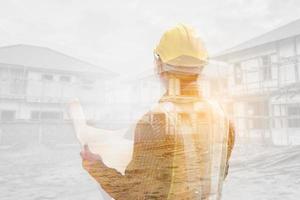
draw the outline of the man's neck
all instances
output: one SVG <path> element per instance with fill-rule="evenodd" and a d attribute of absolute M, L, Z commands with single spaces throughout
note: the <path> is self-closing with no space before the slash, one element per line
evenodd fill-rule
<path fill-rule="evenodd" d="M 197 97 L 201 96 L 199 86 L 197 82 L 198 81 L 189 81 L 181 80 L 174 78 L 173 79 L 169 79 L 168 84 L 167 91 L 167 95 L 170 96 L 188 96 Z"/>

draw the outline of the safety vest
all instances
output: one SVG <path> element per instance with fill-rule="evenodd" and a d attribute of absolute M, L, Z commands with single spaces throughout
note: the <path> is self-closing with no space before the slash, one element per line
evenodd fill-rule
<path fill-rule="evenodd" d="M 165 185 L 169 185 L 167 190 L 162 186 L 164 194 L 169 200 L 181 200 L 185 199 L 196 200 L 215 200 L 220 199 L 227 161 L 229 122 L 221 106 L 216 103 L 208 101 L 198 97 L 170 96 L 164 96 L 156 107 L 149 113 L 151 126 L 156 135 L 164 136 L 164 145 L 158 149 L 157 155 L 163 156 L 165 153 L 166 165 L 158 164 L 163 171 L 169 170 L 170 177 L 168 183 L 164 182 Z M 152 192 L 160 193 L 159 188 L 155 187 Z"/>

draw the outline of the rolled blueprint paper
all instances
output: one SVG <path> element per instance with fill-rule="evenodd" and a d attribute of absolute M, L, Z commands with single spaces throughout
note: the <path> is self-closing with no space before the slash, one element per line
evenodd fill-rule
<path fill-rule="evenodd" d="M 118 131 L 107 130 L 95 128 L 91 126 L 87 125 L 83 110 L 78 100 L 73 100 L 69 105 L 69 110 L 71 119 L 72 119 L 77 139 L 81 145 L 88 145 L 92 153 L 100 155 L 104 163 L 109 167 L 117 169 L 119 172 L 124 173 L 127 166 L 131 159 L 133 148 L 133 141 L 128 140 L 123 137 L 127 129 L 116 130 Z"/>

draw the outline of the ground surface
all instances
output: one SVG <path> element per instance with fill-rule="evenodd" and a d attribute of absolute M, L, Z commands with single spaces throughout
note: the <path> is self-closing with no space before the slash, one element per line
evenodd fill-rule
<path fill-rule="evenodd" d="M 100 191 L 97 185 L 82 168 L 78 150 L 79 147 L 61 147 L 51 148 L 43 146 L 28 146 L 27 148 L 15 149 L 0 149 L 0 200 L 14 200 L 18 199 L 27 200 L 57 199 L 62 200 L 91 200 L 102 199 Z M 280 199 L 291 200 L 300 199 L 300 147 L 273 147 L 251 145 L 244 147 L 237 147 L 233 154 L 230 171 L 224 186 L 223 195 L 223 200 L 275 200 Z"/>
<path fill-rule="evenodd" d="M 233 155 L 233 158 L 231 162 L 231 169 L 227 180 L 225 183 L 223 193 L 223 200 L 283 200 L 281 199 L 292 200 L 300 199 L 300 192 L 299 188 L 300 182 L 300 147 L 279 147 L 253 146 L 249 146 L 245 148 L 237 148 Z"/>

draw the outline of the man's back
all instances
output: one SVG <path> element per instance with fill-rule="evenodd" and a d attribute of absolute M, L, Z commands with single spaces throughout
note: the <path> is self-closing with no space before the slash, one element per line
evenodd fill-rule
<path fill-rule="evenodd" d="M 173 98 L 164 97 L 156 108 L 155 108 L 144 117 L 143 126 L 150 126 L 149 128 L 141 127 L 141 130 L 136 129 L 136 144 L 141 148 L 135 148 L 135 152 L 140 155 L 148 155 L 142 159 L 146 161 L 152 160 L 144 166 L 148 171 L 149 174 L 147 182 L 147 193 L 154 197 L 160 197 L 160 199 L 203 199 L 214 196 L 219 196 L 226 169 L 227 159 L 229 124 L 228 119 L 225 117 L 224 112 L 217 104 L 213 104 L 202 99 L 181 97 Z M 139 168 L 143 168 L 143 162 L 138 161 Z M 135 168 L 133 164 L 131 168 Z"/>

